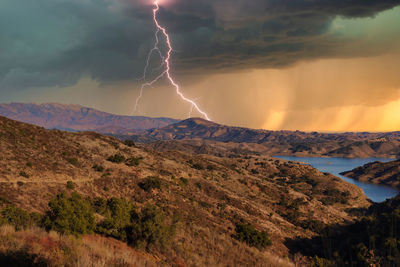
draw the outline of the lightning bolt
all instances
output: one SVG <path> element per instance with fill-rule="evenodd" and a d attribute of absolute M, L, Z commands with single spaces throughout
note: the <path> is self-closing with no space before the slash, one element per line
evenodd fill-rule
<path fill-rule="evenodd" d="M 141 85 L 140 93 L 136 101 L 135 107 L 133 113 L 136 113 L 138 110 L 140 101 L 143 96 L 144 89 L 153 85 L 161 79 L 161 78 L 166 77 L 170 83 L 176 90 L 176 94 L 184 101 L 191 104 L 190 116 L 193 110 L 195 110 L 201 114 L 207 120 L 211 121 L 207 113 L 200 109 L 200 108 L 196 102 L 184 96 L 178 84 L 174 79 L 171 74 L 171 68 L 170 63 L 171 57 L 173 50 L 170 39 L 169 35 L 165 27 L 161 26 L 158 20 L 158 13 L 160 9 L 159 0 L 154 0 L 153 17 L 154 23 L 156 27 L 155 36 L 155 42 L 154 46 L 150 51 L 147 57 L 146 64 L 144 69 L 144 73 L 142 79 L 146 81 L 146 76 L 150 63 L 151 58 L 154 53 L 158 53 L 161 59 L 162 59 L 162 63 L 160 67 L 164 66 L 164 70 L 156 77 L 152 80 Z M 164 57 L 159 47 L 160 43 L 159 34 L 161 33 L 165 39 L 165 43 L 168 49 Z"/>

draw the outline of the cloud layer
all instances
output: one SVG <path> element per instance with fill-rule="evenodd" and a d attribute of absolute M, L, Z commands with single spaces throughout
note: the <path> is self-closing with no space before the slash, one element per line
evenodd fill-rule
<path fill-rule="evenodd" d="M 87 76 L 104 84 L 135 79 L 140 77 L 146 54 L 151 47 L 153 27 L 151 17 L 151 5 L 141 0 L 6 0 L 0 2 L 0 91 L 38 87 L 70 86 L 77 83 L 82 77 Z M 338 16 L 353 18 L 371 16 L 400 4 L 400 0 L 251 0 L 183 0 L 170 2 L 163 7 L 160 13 L 160 20 L 167 25 L 175 44 L 174 65 L 181 72 L 206 74 L 214 71 L 229 72 L 243 69 L 280 67 L 289 65 L 303 59 L 326 57 L 347 56 L 342 47 L 348 45 L 349 40 L 330 32 L 331 22 Z M 358 56 L 372 52 L 364 50 L 351 54 Z"/>

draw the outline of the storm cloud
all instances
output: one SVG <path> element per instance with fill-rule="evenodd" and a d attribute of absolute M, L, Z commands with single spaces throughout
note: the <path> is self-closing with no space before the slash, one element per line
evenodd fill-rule
<path fill-rule="evenodd" d="M 19 89 L 34 87 L 70 86 L 77 83 L 84 75 L 105 84 L 121 81 L 134 80 L 141 76 L 145 58 L 152 44 L 154 27 L 151 17 L 151 5 L 141 0 L 18 0 L 1 0 L 0 5 L 0 90 Z M 160 21 L 167 26 L 175 46 L 174 65 L 177 71 L 190 73 L 225 72 L 253 68 L 273 68 L 286 66 L 303 59 L 344 56 L 344 52 L 339 48 L 349 42 L 328 32 L 332 21 L 339 16 L 349 18 L 355 18 L 373 16 L 380 12 L 394 7 L 400 4 L 400 0 L 231 0 L 182 0 L 172 2 L 163 6 L 160 12 Z"/>

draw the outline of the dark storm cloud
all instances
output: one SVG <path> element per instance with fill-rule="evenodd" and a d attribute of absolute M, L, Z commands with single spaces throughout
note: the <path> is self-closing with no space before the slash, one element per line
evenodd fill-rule
<path fill-rule="evenodd" d="M 87 75 L 103 83 L 140 78 L 146 54 L 151 47 L 153 27 L 151 17 L 151 5 L 145 5 L 142 0 L 11 0 L 1 0 L 0 5 L 0 90 L 18 88 L 56 86 L 67 86 L 76 83 L 82 76 Z M 168 26 L 175 46 L 175 62 L 180 70 L 203 72 L 213 70 L 221 71 L 259 67 L 271 67 L 284 66 L 305 58 L 309 58 L 335 55 L 337 46 L 341 42 L 324 35 L 335 16 L 356 17 L 373 16 L 379 12 L 393 7 L 399 4 L 400 0 L 211 0 L 196 1 L 191 0 L 175 1 L 160 11 L 160 20 Z"/>

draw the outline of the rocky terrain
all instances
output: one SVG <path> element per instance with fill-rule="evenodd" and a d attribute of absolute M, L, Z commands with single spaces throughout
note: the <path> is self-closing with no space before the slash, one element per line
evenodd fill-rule
<path fill-rule="evenodd" d="M 291 255 L 288 240 L 315 237 L 326 225 L 342 225 L 354 221 L 357 217 L 348 211 L 369 207 L 370 203 L 360 189 L 327 173 L 322 173 L 310 166 L 272 158 L 263 154 L 245 153 L 226 156 L 210 153 L 192 154 L 181 151 L 158 152 L 150 146 L 136 146 L 132 143 L 94 133 L 73 133 L 46 129 L 0 117 L 0 199 L 5 203 L 11 203 L 26 210 L 44 213 L 48 208 L 48 202 L 61 192 L 73 190 L 86 197 L 125 198 L 131 201 L 139 208 L 151 203 L 162 209 L 175 221 L 176 233 L 168 248 L 147 250 L 161 264 L 180 266 L 288 266 L 305 261 L 301 255 Z M 235 238 L 235 226 L 239 223 L 251 224 L 259 231 L 265 231 L 273 244 L 265 249 L 254 248 Z"/>
<path fill-rule="evenodd" d="M 0 104 L 0 115 L 11 119 L 40 126 L 49 129 L 58 129 L 72 131 L 95 131 L 100 133 L 115 134 L 136 134 L 144 130 L 163 127 L 179 121 L 167 118 L 155 118 L 114 115 L 78 105 L 66 105 L 53 103 L 45 104 L 34 104 L 12 103 L 10 104 Z"/>
<path fill-rule="evenodd" d="M 375 162 L 369 163 L 349 171 L 341 173 L 343 175 L 347 177 L 352 178 L 364 182 L 379 184 L 400 188 L 400 160 L 393 161 L 384 163 L 380 162 Z"/>

